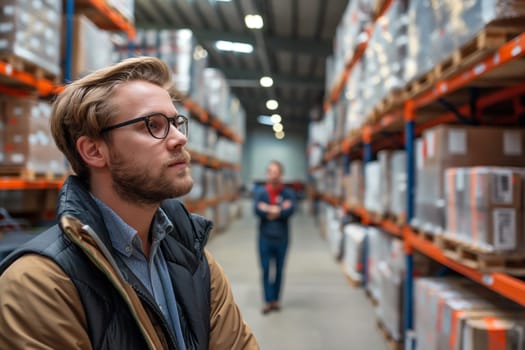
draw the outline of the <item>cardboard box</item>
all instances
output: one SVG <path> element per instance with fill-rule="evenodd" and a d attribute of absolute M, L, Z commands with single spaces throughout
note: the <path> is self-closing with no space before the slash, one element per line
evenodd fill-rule
<path fill-rule="evenodd" d="M 441 125 L 425 131 L 423 135 L 423 145 L 419 151 L 417 177 L 416 212 L 416 222 L 425 229 L 424 225 L 429 226 L 428 230 L 441 233 L 445 226 L 444 207 L 444 169 L 456 167 L 487 166 L 519 167 L 525 165 L 525 131 L 520 129 L 509 129 L 490 127 L 475 127 L 451 125 Z"/>
<path fill-rule="evenodd" d="M 4 0 L 0 9 L 0 53 L 12 55 L 38 67 L 54 77 L 60 77 L 60 41 L 56 37 L 60 38 L 61 26 L 61 12 L 62 0 L 34 1 Z"/>
<path fill-rule="evenodd" d="M 406 218 L 406 200 L 407 192 L 406 155 L 406 151 L 393 151 L 391 158 L 391 163 L 389 175 L 390 187 L 391 192 L 389 197 L 388 210 L 390 213 L 404 221 Z"/>
<path fill-rule="evenodd" d="M 350 167 L 350 179 L 346 180 L 350 182 L 348 187 L 349 191 L 347 193 L 347 203 L 352 206 L 362 206 L 364 203 L 364 189 L 365 187 L 363 173 L 363 162 L 358 160 L 351 162 Z"/>
<path fill-rule="evenodd" d="M 97 69 L 111 65 L 113 62 L 113 44 L 110 35 L 107 31 L 100 29 L 86 17 L 83 15 L 75 15 L 73 18 L 73 30 L 71 66 L 71 79 L 76 80 L 88 74 Z M 62 57 L 65 57 L 66 31 L 62 31 Z M 65 18 L 62 26 L 65 28 Z"/>
<path fill-rule="evenodd" d="M 455 168 L 447 169 L 445 174 L 446 190 L 446 234 L 455 238 L 491 252 L 496 251 L 511 251 L 519 253 L 525 253 L 525 237 L 523 237 L 523 220 L 525 176 L 525 168 L 487 167 L 473 167 L 469 168 Z"/>
<path fill-rule="evenodd" d="M 464 332 L 464 339 L 463 350 L 510 350 L 523 349 L 525 346 L 525 318 L 508 315 L 494 315 L 480 318 L 467 320 Z"/>

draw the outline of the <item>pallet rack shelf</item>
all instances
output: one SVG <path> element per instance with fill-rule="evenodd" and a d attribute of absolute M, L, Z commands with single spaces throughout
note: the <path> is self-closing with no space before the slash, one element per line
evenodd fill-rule
<path fill-rule="evenodd" d="M 351 132 L 342 140 L 331 143 L 324 153 L 322 164 L 310 169 L 312 173 L 327 163 L 346 156 L 345 167 L 351 162 L 347 159 L 361 159 L 366 162 L 372 159 L 372 154 L 381 149 L 395 148 L 391 142 L 403 145 L 407 153 L 407 202 L 405 222 L 409 223 L 414 216 L 415 152 L 415 137 L 420 135 L 425 129 L 441 124 L 461 121 L 476 124 L 480 123 L 485 110 L 499 103 L 505 103 L 513 107 L 513 115 L 507 122 L 523 125 L 525 112 L 523 97 L 525 93 L 525 73 L 522 68 L 525 51 L 525 33 L 522 32 L 467 68 L 460 67 L 455 73 L 434 81 L 427 89 L 410 94 L 405 94 L 397 107 L 373 118 L 369 118 L 361 130 Z M 320 193 L 317 197 L 335 207 L 342 207 L 345 211 L 358 216 L 363 224 L 380 226 L 384 231 L 402 239 L 405 247 L 406 273 L 404 285 L 404 328 L 406 332 L 413 329 L 413 253 L 416 250 L 445 266 L 524 306 L 525 306 L 525 281 L 502 272 L 484 273 L 479 270 L 447 257 L 439 246 L 424 239 L 407 224 L 401 224 L 388 219 L 379 219 L 362 207 L 351 207 L 338 198 Z M 341 98 L 343 89 L 354 65 L 361 59 L 368 43 L 359 46 L 346 66 L 341 78 L 329 94 L 324 106 L 326 112 Z M 514 72 L 521 72 L 521 79 L 508 79 Z M 422 115 L 434 112 L 440 108 L 440 112 L 424 119 Z M 390 5 L 391 1 L 386 1 L 385 10 Z M 445 114 L 442 107 L 449 109 Z M 392 136 L 384 137 L 385 132 Z M 489 117 L 490 122 L 497 122 Z M 472 118 L 465 120 L 465 116 Z"/>
<path fill-rule="evenodd" d="M 66 0 L 64 11 L 66 18 L 66 47 L 64 77 L 66 83 L 71 81 L 72 41 L 72 34 L 73 30 L 72 19 L 75 14 L 80 13 L 85 15 L 100 28 L 106 30 L 122 32 L 127 34 L 130 43 L 135 38 L 136 30 L 132 23 L 102 0 Z M 43 97 L 58 94 L 63 90 L 64 86 L 44 78 L 39 77 L 32 73 L 18 70 L 12 67 L 9 63 L 0 61 L 0 93 L 12 96 L 24 96 L 37 95 Z M 182 103 L 197 120 L 214 128 L 220 135 L 238 143 L 243 143 L 242 138 L 218 118 L 187 97 L 183 97 Z M 10 176 L 8 177 L 0 177 L 0 190 L 51 189 L 59 189 L 64 180 L 30 179 Z M 214 169 L 229 169 L 238 171 L 241 165 L 219 160 L 190 150 L 192 161 Z M 216 206 L 219 200 L 206 200 L 191 203 L 192 208 L 201 209 Z M 130 46 L 130 52 L 134 51 Z"/>

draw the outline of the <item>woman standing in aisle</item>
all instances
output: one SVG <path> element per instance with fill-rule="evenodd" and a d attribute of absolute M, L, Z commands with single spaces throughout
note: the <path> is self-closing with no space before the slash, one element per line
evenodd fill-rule
<path fill-rule="evenodd" d="M 260 261 L 262 272 L 263 287 L 265 304 L 262 310 L 263 314 L 280 310 L 279 298 L 280 298 L 284 267 L 289 241 L 289 219 L 294 212 L 295 204 L 295 199 L 294 192 L 290 189 L 284 187 L 282 183 L 283 167 L 281 163 L 272 159 L 267 168 L 267 181 L 264 187 L 256 191 L 255 196 L 255 212 L 259 219 L 259 241 L 258 239 Z M 270 276 L 270 269 L 273 268 L 273 276 Z"/>

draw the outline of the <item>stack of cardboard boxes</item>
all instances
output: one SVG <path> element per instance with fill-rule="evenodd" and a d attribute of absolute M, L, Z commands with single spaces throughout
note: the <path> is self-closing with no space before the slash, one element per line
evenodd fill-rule
<path fill-rule="evenodd" d="M 0 151 L 0 168 L 22 169 L 35 174 L 50 174 L 59 175 L 64 174 L 67 170 L 64 158 L 56 146 L 50 132 L 49 123 L 51 108 L 47 102 L 39 101 L 34 98 L 21 98 L 5 97 L 0 99 L 0 123 L 3 127 L 1 138 L 4 146 Z"/>
<path fill-rule="evenodd" d="M 60 40 L 61 28 L 62 0 L 29 1 L 25 0 L 3 0 L 0 6 L 0 54 L 12 56 L 31 66 L 33 72 L 33 67 L 39 67 L 45 72 L 47 77 L 60 77 Z M 22 69 L 29 68 L 24 65 Z"/>
<path fill-rule="evenodd" d="M 469 168 L 450 168 L 446 170 L 446 235 L 456 239 L 473 245 L 482 250 L 504 253 L 513 252 L 525 255 L 525 241 L 523 233 L 524 208 L 525 168 L 495 167 L 471 167 Z"/>
<path fill-rule="evenodd" d="M 445 229 L 446 202 L 445 197 L 445 172 L 447 168 L 482 166 L 515 167 L 521 167 L 525 165 L 525 145 L 523 141 L 525 134 L 524 130 L 516 129 L 489 127 L 472 127 L 460 125 L 441 125 L 424 131 L 422 138 L 418 140 L 416 160 L 416 182 L 415 217 L 412 224 L 426 231 L 441 234 Z"/>
<path fill-rule="evenodd" d="M 525 309 L 514 303 L 467 279 L 447 277 L 437 278 L 427 278 L 417 278 L 415 286 L 415 325 L 417 348 L 428 350 L 506 350 L 522 349 L 525 345 Z"/>

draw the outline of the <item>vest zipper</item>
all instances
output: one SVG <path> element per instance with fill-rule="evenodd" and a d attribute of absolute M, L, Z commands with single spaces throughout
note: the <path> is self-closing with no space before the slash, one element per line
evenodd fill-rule
<path fill-rule="evenodd" d="M 105 271 L 105 269 L 101 268 L 102 264 L 99 265 L 98 260 L 89 249 L 86 248 L 81 241 L 78 240 L 72 232 L 69 232 L 68 236 L 71 240 L 77 244 L 91 259 L 100 270 L 108 279 L 111 282 L 127 304 L 130 311 L 136 321 L 143 336 L 150 349 L 155 350 L 152 343 L 149 342 L 147 337 L 146 332 L 138 316 L 130 304 L 127 296 L 125 292 L 119 287 L 117 282 L 112 278 L 110 274 Z M 85 225 L 81 228 L 89 235 L 94 238 L 99 248 L 103 247 L 102 254 L 107 258 L 107 254 L 109 253 L 103 244 L 90 226 Z M 109 263 L 123 283 L 127 283 L 111 255 L 109 254 L 110 258 Z M 65 232 L 68 232 L 66 229 Z"/>
<path fill-rule="evenodd" d="M 170 326 L 169 326 L 164 318 L 164 316 L 161 311 L 158 307 L 156 303 L 152 302 L 149 298 L 144 292 L 134 285 L 132 287 L 142 301 L 143 300 L 147 305 L 147 306 L 151 308 L 156 315 L 160 320 L 161 325 L 164 330 L 164 332 L 168 335 L 167 340 L 170 344 L 170 349 L 178 349 L 176 338 L 172 331 Z M 181 340 L 184 342 L 184 339 Z"/>

